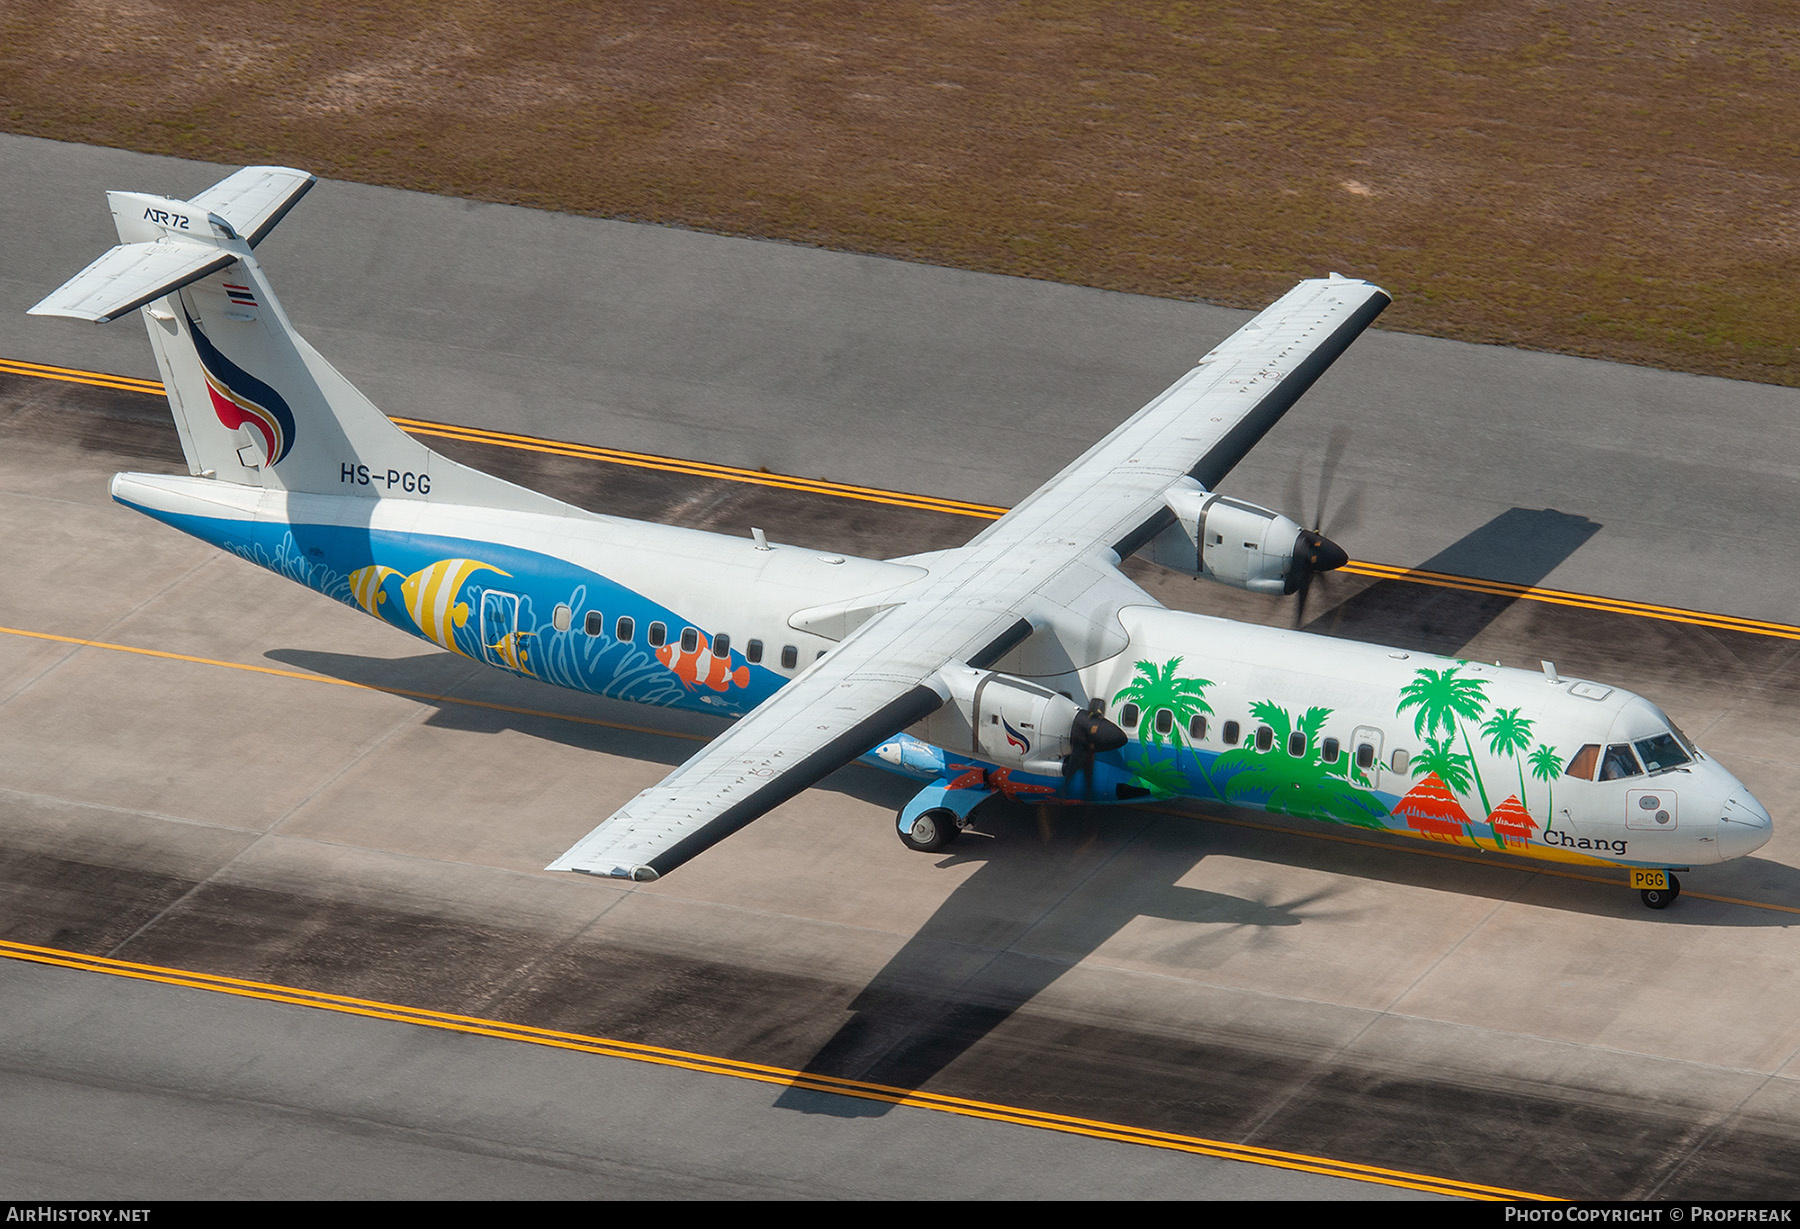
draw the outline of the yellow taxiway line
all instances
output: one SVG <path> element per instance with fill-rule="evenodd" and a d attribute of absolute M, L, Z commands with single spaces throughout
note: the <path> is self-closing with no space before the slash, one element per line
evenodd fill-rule
<path fill-rule="evenodd" d="M 1545 1199 L 1551 1197 L 1309 1156 L 1028 1110 L 655 1047 L 480 1019 L 0 941 L 0 956 L 535 1043 L 1068 1132 L 1475 1199 Z M 393 421 L 409 433 L 990 520 L 1003 516 L 1006 508 L 434 422 L 394 416 Z M 1798 626 L 1354 560 L 1342 570 L 1352 574 L 1800 641 Z M 73 645 L 245 671 L 424 700 L 576 722 L 632 732 L 705 741 L 699 736 L 545 710 L 540 710 L 35 631 L 0 627 L 0 633 Z M 156 381 L 0 358 L 0 372 L 160 396 L 165 388 Z M 1696 899 L 1794 913 L 1800 908 L 1690 892 Z M 1395 846 L 1332 833 L 1294 834 L 1390 850 Z M 1402 851 L 1493 866 L 1492 860 L 1433 850 Z M 1234 826 L 1286 833 L 1294 830 L 1252 821 L 1210 817 Z M 1533 872 L 1588 882 L 1611 883 L 1595 876 L 1533 867 Z"/>
<path fill-rule="evenodd" d="M 391 421 L 412 434 L 760 486 L 988 520 L 1005 515 L 1006 507 L 962 501 L 589 445 L 396 416 Z M 1464 576 L 1353 559 L 1340 571 L 1368 578 L 1422 585 L 1783 639 L 1800 640 L 1800 626 Z M 0 372 L 161 396 L 165 386 L 155 381 L 0 358 Z"/>
<path fill-rule="evenodd" d="M 1554 1197 L 1440 1177 L 1023 1108 L 655 1046 L 197 972 L 0 940 L 0 957 L 435 1028 L 888 1103 L 1078 1135 L 1477 1200 L 1548 1200 Z"/>

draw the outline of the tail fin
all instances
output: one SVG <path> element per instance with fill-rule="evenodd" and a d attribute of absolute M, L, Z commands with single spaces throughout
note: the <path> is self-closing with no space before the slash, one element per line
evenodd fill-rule
<path fill-rule="evenodd" d="M 315 182 L 313 175 L 286 167 L 249 167 L 237 172 L 187 202 L 133 193 L 107 193 L 121 242 L 31 309 L 31 314 L 64 316 L 104 323 L 141 308 L 191 473 L 224 482 L 296 492 L 417 500 L 568 514 L 571 506 L 445 459 L 401 431 L 295 332 L 252 251 Z"/>

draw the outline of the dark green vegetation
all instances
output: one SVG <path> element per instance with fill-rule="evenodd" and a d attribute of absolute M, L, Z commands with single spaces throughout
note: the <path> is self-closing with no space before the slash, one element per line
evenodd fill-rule
<path fill-rule="evenodd" d="M 1453 0 L 1362 3 L 1022 3 L 925 6 L 486 2 L 304 5 L 287 0 L 228 6 L 133 0 L 94 0 L 0 10 L 0 125 L 16 132 L 227 162 L 288 162 L 331 176 L 592 214 L 637 218 L 1160 295 L 1260 306 L 1298 277 L 1334 269 L 1376 279 L 1396 294 L 1384 326 L 1781 383 L 1800 383 L 1795 204 L 1800 122 L 1800 16 L 1774 1 L 1698 6 L 1673 0 Z"/>

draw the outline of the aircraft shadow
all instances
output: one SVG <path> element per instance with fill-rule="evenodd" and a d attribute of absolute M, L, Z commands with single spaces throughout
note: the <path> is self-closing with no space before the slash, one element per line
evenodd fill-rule
<path fill-rule="evenodd" d="M 907 1091 L 922 1088 L 1073 967 L 1136 919 L 1150 917 L 1190 924 L 1195 931 L 1181 942 L 1183 956 L 1205 963 L 1204 950 L 1227 942 L 1245 928 L 1261 932 L 1329 915 L 1326 892 L 1285 900 L 1256 900 L 1181 886 L 1179 882 L 1216 844 L 1198 827 L 1176 849 L 1155 850 L 1153 877 L 1138 875 L 1139 858 L 1126 855 L 1162 817 L 1086 808 L 1031 808 L 998 800 L 978 812 L 977 827 L 963 836 L 939 866 L 979 865 L 975 873 L 962 882 L 848 1006 L 850 1017 L 802 1068 L 806 1075 L 854 1080 Z M 824 1095 L 790 1085 L 775 1099 L 776 1107 L 840 1117 L 873 1117 L 888 1113 L 890 1103 Z M 1079 910 L 1061 909 L 1074 894 L 1082 897 Z M 1022 950 L 1034 937 L 1047 955 Z"/>
<path fill-rule="evenodd" d="M 265 658 L 287 667 L 394 693 L 433 708 L 425 723 L 430 727 L 475 732 L 515 731 L 563 745 L 677 767 L 728 725 L 724 719 L 604 699 L 509 675 L 450 652 L 434 651 L 395 659 L 300 649 L 266 651 Z M 917 791 L 918 783 L 854 764 L 827 777 L 815 787 L 896 811 Z"/>
<path fill-rule="evenodd" d="M 1386 644 L 1405 640 L 1406 646 L 1456 657 L 1519 599 L 1448 588 L 1427 587 L 1412 581 L 1380 580 L 1357 591 L 1304 625 L 1304 631 Z M 1549 509 L 1536 510 L 1517 507 L 1507 510 L 1418 566 L 1420 570 L 1536 587 L 1603 527 L 1585 517 Z M 1315 584 L 1335 588 L 1339 576 L 1328 574 Z"/>
<path fill-rule="evenodd" d="M 1033 809 L 1003 803 L 978 811 L 977 823 L 937 865 L 944 868 L 980 864 L 846 1007 L 849 1017 L 801 1068 L 803 1075 L 855 1081 L 907 1092 L 924 1088 L 1075 966 L 1140 917 L 1187 923 L 1193 933 L 1159 949 L 1159 957 L 1202 968 L 1240 948 L 1244 929 L 1257 934 L 1346 915 L 1328 891 L 1284 899 L 1250 899 L 1179 885 L 1192 869 L 1212 853 L 1396 884 L 1506 900 L 1529 892 L 1532 907 L 1604 917 L 1633 916 L 1646 925 L 1782 927 L 1800 924 L 1794 915 L 1688 899 L 1659 914 L 1644 909 L 1633 890 L 1547 876 L 1541 866 L 1496 855 L 1492 865 L 1423 857 L 1404 836 L 1355 848 L 1320 841 L 1303 829 L 1273 832 L 1207 824 L 1205 815 L 1175 816 L 1107 808 Z M 1688 875 L 1688 888 L 1730 898 L 1745 890 L 1764 900 L 1800 900 L 1800 871 L 1752 857 L 1735 864 L 1749 888 L 1720 888 Z M 879 1117 L 892 1104 L 788 1086 L 772 1102 L 776 1107 L 836 1117 Z M 1082 866 L 1103 831 L 1108 826 L 1110 852 Z M 1147 840 L 1155 846 L 1147 858 L 1132 849 Z"/>

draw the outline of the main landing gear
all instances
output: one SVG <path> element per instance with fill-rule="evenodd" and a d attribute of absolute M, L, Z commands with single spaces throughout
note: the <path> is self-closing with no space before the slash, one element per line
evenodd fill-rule
<path fill-rule="evenodd" d="M 1672 873 L 1666 873 L 1667 888 L 1647 888 L 1640 890 L 1640 897 L 1646 907 L 1659 910 L 1667 907 L 1679 897 L 1681 889 L 1679 879 Z"/>
<path fill-rule="evenodd" d="M 948 808 L 939 807 L 927 810 L 913 818 L 910 829 L 903 827 L 899 829 L 900 839 L 909 849 L 920 852 L 939 852 L 951 844 L 960 833 L 961 827 L 956 813 Z"/>

